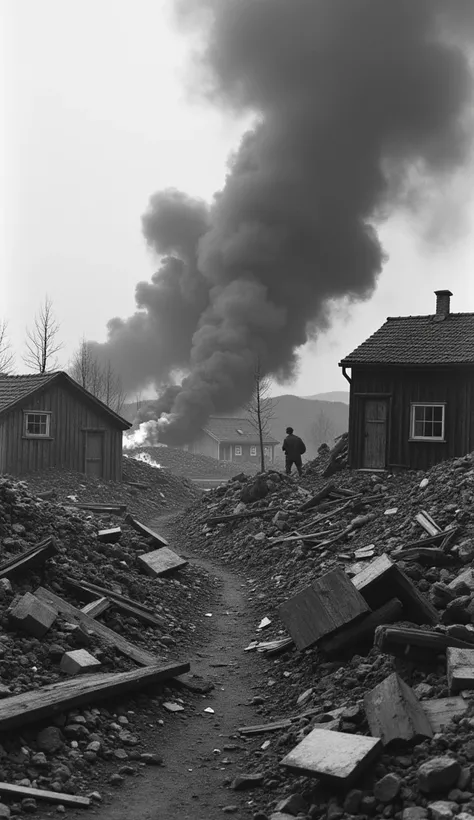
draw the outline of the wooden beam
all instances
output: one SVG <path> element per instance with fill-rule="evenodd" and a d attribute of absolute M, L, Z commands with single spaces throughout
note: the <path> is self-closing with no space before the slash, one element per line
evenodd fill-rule
<path fill-rule="evenodd" d="M 428 630 L 391 626 L 381 626 L 376 629 L 374 645 L 381 652 L 401 657 L 405 656 L 408 647 L 415 647 L 436 654 L 444 654 L 449 647 L 455 647 L 463 649 L 474 649 L 474 645 L 446 634 L 437 633 Z"/>
<path fill-rule="evenodd" d="M 416 588 L 410 580 L 390 559 L 384 554 L 375 559 L 363 570 L 352 579 L 352 583 L 361 593 L 372 609 L 377 609 L 382 605 L 395 596 L 402 602 L 407 618 L 418 624 L 434 624 L 439 622 L 439 613 L 434 607 Z"/>
<path fill-rule="evenodd" d="M 300 506 L 299 511 L 304 512 L 320 504 L 321 501 L 329 496 L 333 492 L 337 489 L 334 484 L 330 482 L 323 487 L 319 492 L 314 495 Z"/>
<path fill-rule="evenodd" d="M 172 678 L 189 670 L 189 663 L 176 663 L 166 665 L 155 665 L 122 673 L 98 673 L 48 685 L 36 690 L 26 692 L 0 701 L 0 731 L 4 731 L 24 725 L 46 719 L 50 720 L 54 715 L 88 703 L 110 698 Z"/>
<path fill-rule="evenodd" d="M 291 727 L 292 723 L 292 720 L 288 718 L 266 724 L 262 724 L 242 727 L 238 728 L 239 733 L 245 736 L 251 736 L 280 730 Z"/>
<path fill-rule="evenodd" d="M 433 730 L 426 714 L 412 689 L 394 672 L 364 697 L 364 707 L 372 736 L 381 738 L 384 747 L 396 743 L 413 743 L 433 737 Z"/>
<path fill-rule="evenodd" d="M 76 623 L 85 627 L 89 631 L 95 634 L 106 643 L 115 647 L 118 651 L 134 660 L 135 662 L 144 666 L 154 666 L 160 660 L 156 656 L 134 645 L 125 638 L 62 599 L 54 593 L 39 586 L 34 595 L 55 609 L 62 615 Z"/>
<path fill-rule="evenodd" d="M 268 515 L 274 515 L 281 510 L 279 507 L 269 507 L 271 508 L 260 509 L 237 514 L 231 514 L 220 516 L 206 518 L 203 523 L 212 526 L 222 523 L 224 523 Z"/>
<path fill-rule="evenodd" d="M 153 540 L 158 544 L 165 547 L 169 545 L 169 543 L 166 538 L 165 538 L 155 531 L 149 528 L 140 522 L 136 519 L 129 515 L 126 518 L 126 523 L 129 523 L 135 531 L 139 532 L 142 535 Z"/>
<path fill-rule="evenodd" d="M 98 535 L 98 540 L 103 543 L 116 543 L 120 539 L 122 532 L 121 527 L 116 527 L 103 530 L 99 530 Z"/>
<path fill-rule="evenodd" d="M 149 625 L 156 627 L 164 627 L 166 623 L 165 619 L 156 615 L 149 609 L 118 594 L 84 581 L 76 581 L 71 578 L 66 578 L 65 582 L 68 587 L 73 590 L 79 595 L 87 596 L 100 594 L 109 600 L 109 604 L 112 604 L 122 611 Z M 81 611 L 86 612 L 85 606 Z"/>
<path fill-rule="evenodd" d="M 91 804 L 91 800 L 88 798 L 59 792 L 55 792 L 23 786 L 0 782 L 0 794 L 3 795 L 16 798 L 32 798 L 48 802 L 61 804 L 77 808 L 88 808 Z"/>
<path fill-rule="evenodd" d="M 350 649 L 354 655 L 360 645 L 368 642 L 372 642 L 376 629 L 380 626 L 386 624 L 393 623 L 402 618 L 403 607 L 401 603 L 398 599 L 394 598 L 377 610 L 367 615 L 361 620 L 344 628 L 337 634 L 322 640 L 319 647 L 322 651 L 329 655 L 335 655 L 339 653 L 343 653 Z"/>
<path fill-rule="evenodd" d="M 10 577 L 19 572 L 23 571 L 27 571 L 43 563 L 58 552 L 52 537 L 49 537 L 21 554 L 15 556 L 0 565 L 0 578 Z"/>
<path fill-rule="evenodd" d="M 102 597 L 89 603 L 82 608 L 81 611 L 92 618 L 96 618 L 109 608 L 111 602 L 108 598 Z"/>
<path fill-rule="evenodd" d="M 413 561 L 425 566 L 433 567 L 438 566 L 443 567 L 448 566 L 454 563 L 454 557 L 446 553 L 443 549 L 434 547 L 419 547 L 410 548 L 403 548 L 391 553 L 391 558 L 396 561 L 400 560 L 409 562 Z"/>
<path fill-rule="evenodd" d="M 421 512 L 415 515 L 415 519 L 420 526 L 427 532 L 429 536 L 435 536 L 441 532 L 441 529 L 425 511 L 421 511 Z"/>

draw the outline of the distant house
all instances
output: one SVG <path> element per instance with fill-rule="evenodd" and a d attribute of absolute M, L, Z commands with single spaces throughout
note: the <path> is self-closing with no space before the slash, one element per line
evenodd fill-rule
<path fill-rule="evenodd" d="M 121 481 L 122 459 L 122 433 L 132 425 L 86 390 L 63 372 L 13 376 L 0 374 L 0 472 L 18 475 L 55 468 L 67 469 L 117 481 Z"/>
<path fill-rule="evenodd" d="M 255 428 L 248 419 L 240 418 L 211 417 L 196 439 L 185 447 L 189 452 L 202 454 L 225 462 L 259 462 L 260 456 L 260 445 L 258 433 Z M 265 436 L 264 443 L 266 458 L 270 463 L 274 461 L 274 448 L 279 442 L 271 436 Z"/>
<path fill-rule="evenodd" d="M 450 313 L 450 290 L 436 291 L 436 313 L 429 315 L 388 318 L 383 326 L 339 363 L 350 384 L 349 437 L 349 465 L 354 468 L 379 469 L 403 467 L 417 469 L 425 469 L 445 459 L 462 456 L 474 449 L 474 313 Z M 351 368 L 351 377 L 346 373 Z"/>

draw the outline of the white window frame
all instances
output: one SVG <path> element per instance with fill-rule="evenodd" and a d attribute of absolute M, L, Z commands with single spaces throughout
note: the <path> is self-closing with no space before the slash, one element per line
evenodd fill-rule
<path fill-rule="evenodd" d="M 410 440 L 414 441 L 445 442 L 445 418 L 446 402 L 412 402 L 410 406 Z M 415 435 L 415 422 L 416 408 L 420 407 L 427 408 L 435 408 L 442 407 L 442 429 L 441 436 L 423 436 Z"/>
<path fill-rule="evenodd" d="M 257 447 L 254 445 L 250 447 L 250 456 L 256 456 L 257 454 Z"/>
<path fill-rule="evenodd" d="M 23 436 L 26 438 L 40 439 L 51 438 L 51 411 L 23 410 Z M 32 433 L 28 431 L 28 416 L 46 416 L 46 433 Z"/>
<path fill-rule="evenodd" d="M 242 446 L 240 445 L 235 445 L 234 448 L 234 454 L 237 456 L 242 456 Z"/>

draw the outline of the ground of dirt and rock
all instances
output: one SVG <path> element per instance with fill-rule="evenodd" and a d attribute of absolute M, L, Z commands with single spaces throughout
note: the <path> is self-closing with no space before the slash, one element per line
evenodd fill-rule
<path fill-rule="evenodd" d="M 203 655 L 210 640 L 210 623 L 223 591 L 218 569 L 228 574 L 227 584 L 242 585 L 240 628 L 233 632 L 233 672 L 223 688 L 235 689 L 226 706 L 237 711 L 200 734 L 204 739 L 224 730 L 225 738 L 199 762 L 208 773 L 208 789 L 223 791 L 203 814 L 188 814 L 198 820 L 227 813 L 255 820 L 301 818 L 448 818 L 466 820 L 474 815 L 474 714 L 466 691 L 466 712 L 429 738 L 401 749 L 385 751 L 347 792 L 310 778 L 292 775 L 279 765 L 282 758 L 315 727 L 328 725 L 347 734 L 370 736 L 363 697 L 395 670 L 421 700 L 449 696 L 445 657 L 441 654 L 430 664 L 396 658 L 368 646 L 339 658 L 327 658 L 318 647 L 298 652 L 291 646 L 275 656 L 260 652 L 257 643 L 288 638 L 277 607 L 336 566 L 352 578 L 373 556 L 388 554 L 439 612 L 440 624 L 429 627 L 435 634 L 460 636 L 474 647 L 474 593 L 469 584 L 451 585 L 474 560 L 474 455 L 444 463 L 425 473 L 382 474 L 354 473 L 340 468 L 328 479 L 329 454 L 323 450 L 320 458 L 306 467 L 302 479 L 272 471 L 256 476 L 237 475 L 226 485 L 196 498 L 195 489 L 186 483 L 169 490 L 168 506 L 141 498 L 123 487 L 102 484 L 93 500 L 129 500 L 134 513 L 164 526 L 173 546 L 190 563 L 176 574 L 160 579 L 145 576 L 138 557 L 157 547 L 120 518 L 87 513 L 72 506 L 68 496 L 81 492 L 80 478 L 66 475 L 63 484 L 56 478 L 57 501 L 40 501 L 34 493 L 49 489 L 42 476 L 23 484 L 7 477 L 0 480 L 0 533 L 2 562 L 52 534 L 58 551 L 42 568 L 2 583 L 0 594 L 0 672 L 3 698 L 63 679 L 58 662 L 64 651 L 77 645 L 78 634 L 60 617 L 41 641 L 14 630 L 8 614 L 16 599 L 42 585 L 80 607 L 64 579 L 70 576 L 113 589 L 147 606 L 166 621 L 166 629 L 155 630 L 112 608 L 101 616 L 103 623 L 166 661 Z M 154 788 L 145 771 L 154 765 L 166 781 L 169 748 L 186 760 L 187 733 L 198 744 L 195 722 L 202 726 L 206 679 L 197 678 L 204 688 L 201 694 L 166 685 L 114 702 L 71 711 L 47 723 L 0 736 L 0 781 L 91 796 L 99 816 L 108 820 L 107 809 L 126 799 L 128 784 L 142 776 L 144 788 Z M 397 551 L 425 535 L 414 516 L 424 510 L 448 536 L 443 566 L 398 559 Z M 253 710 L 245 719 L 262 724 L 289 717 L 291 725 L 250 739 L 239 736 L 239 686 Z M 92 636 L 87 648 L 101 660 L 103 671 L 125 671 L 135 665 Z M 8 804 L 12 814 L 53 815 L 58 810 L 29 799 Z M 98 530 L 119 523 L 123 531 L 119 543 L 106 545 L 98 540 Z M 308 503 L 330 480 L 338 499 L 308 507 Z M 207 674 L 215 662 L 226 670 L 228 647 L 213 643 Z M 211 519 L 270 509 L 270 514 L 215 523 Z M 150 467 L 140 464 L 132 480 L 151 485 Z M 174 517 L 161 518 L 184 502 L 192 505 Z M 81 476 L 85 500 L 94 485 Z M 184 796 L 175 817 L 187 818 Z M 229 745 L 243 750 L 234 760 Z M 270 622 L 263 630 L 256 629 L 264 617 Z M 298 535 L 319 532 L 313 540 Z M 147 793 L 141 796 L 144 817 Z"/>

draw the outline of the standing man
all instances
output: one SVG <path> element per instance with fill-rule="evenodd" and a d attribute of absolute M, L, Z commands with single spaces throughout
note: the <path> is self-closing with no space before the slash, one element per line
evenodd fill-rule
<path fill-rule="evenodd" d="M 295 435 L 292 427 L 288 427 L 286 430 L 287 435 L 284 440 L 282 448 L 285 453 L 286 463 L 286 472 L 289 476 L 291 472 L 292 466 L 294 463 L 300 476 L 302 476 L 302 456 L 306 451 L 305 445 L 301 438 Z"/>

